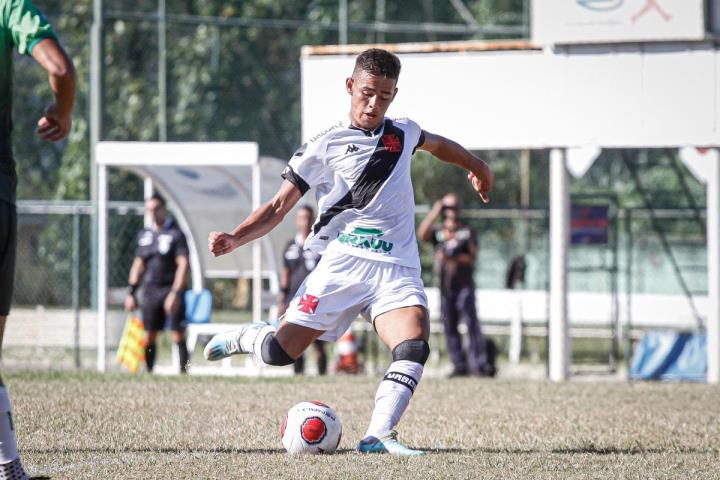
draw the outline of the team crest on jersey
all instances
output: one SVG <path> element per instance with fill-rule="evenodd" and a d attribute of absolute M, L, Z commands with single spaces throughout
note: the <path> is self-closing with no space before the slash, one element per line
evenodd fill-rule
<path fill-rule="evenodd" d="M 381 137 L 381 141 L 386 150 L 391 153 L 398 153 L 402 151 L 402 144 L 400 140 L 396 134 L 386 134 Z"/>
<path fill-rule="evenodd" d="M 153 235 L 151 231 L 147 231 L 142 234 L 138 241 L 138 245 L 142 247 L 148 246 L 152 244 L 153 239 Z"/>
<path fill-rule="evenodd" d="M 158 250 L 160 254 L 164 255 L 168 253 L 173 239 L 172 235 L 166 234 L 159 235 L 157 240 L 158 242 Z"/>
<path fill-rule="evenodd" d="M 341 233 L 338 237 L 339 242 L 347 245 L 380 253 L 389 253 L 393 247 L 393 243 L 380 239 L 385 234 L 382 230 L 371 228 L 356 227 L 351 233 Z"/>
<path fill-rule="evenodd" d="M 304 313 L 309 314 L 314 314 L 317 308 L 319 303 L 319 299 L 312 295 L 304 294 L 298 304 L 298 310 Z"/>

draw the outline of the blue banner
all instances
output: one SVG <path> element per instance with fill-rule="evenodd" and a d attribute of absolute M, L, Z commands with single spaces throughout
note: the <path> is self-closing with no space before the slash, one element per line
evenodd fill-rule
<path fill-rule="evenodd" d="M 679 381 L 683 380 L 701 382 L 706 382 L 707 359 L 706 342 L 706 335 L 666 331 L 660 332 L 647 332 L 636 348 L 632 360 L 630 370 L 630 378 L 634 380 L 656 380 Z"/>

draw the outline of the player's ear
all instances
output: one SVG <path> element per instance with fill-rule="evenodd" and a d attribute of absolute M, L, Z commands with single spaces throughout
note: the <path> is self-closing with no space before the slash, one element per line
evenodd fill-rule
<path fill-rule="evenodd" d="M 347 93 L 351 95 L 352 97 L 352 89 L 354 81 L 352 77 L 348 77 L 347 79 L 346 77 L 346 87 Z"/>
<path fill-rule="evenodd" d="M 395 98 L 398 92 L 398 88 L 396 87 L 395 87 L 391 101 L 393 101 Z"/>

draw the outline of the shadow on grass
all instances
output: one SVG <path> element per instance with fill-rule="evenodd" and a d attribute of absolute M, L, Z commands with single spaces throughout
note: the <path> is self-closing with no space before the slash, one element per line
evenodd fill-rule
<path fill-rule="evenodd" d="M 565 455 L 583 454 L 602 455 L 631 455 L 654 454 L 720 454 L 720 449 L 683 447 L 675 448 L 628 448 L 583 446 L 574 448 L 542 449 L 477 448 L 441 448 L 417 447 L 429 454 L 504 454 L 519 455 L 547 453 Z M 286 454 L 286 450 L 279 448 L 140 448 L 129 448 L 91 447 L 78 449 L 68 448 L 24 449 L 24 452 L 36 454 L 67 454 L 88 453 L 107 454 L 130 453 L 195 454 Z M 339 449 L 335 454 L 356 454 L 355 449 Z"/>
<path fill-rule="evenodd" d="M 179 447 L 167 448 L 129 448 L 89 447 L 87 448 L 57 448 L 35 449 L 31 448 L 23 449 L 23 452 L 38 454 L 65 454 L 88 453 L 108 454 L 129 453 L 148 453 L 191 454 L 195 453 L 204 454 L 270 454 L 285 453 L 285 449 L 257 448 L 183 448 Z"/>
<path fill-rule="evenodd" d="M 455 453 L 460 454 L 513 454 L 517 455 L 547 453 L 564 455 L 583 454 L 606 455 L 628 455 L 681 453 L 682 454 L 716 454 L 720 453 L 720 449 L 683 447 L 677 448 L 627 448 L 584 446 L 575 448 L 545 449 L 526 449 L 520 448 L 516 449 L 498 448 L 443 448 L 417 447 L 431 454 L 451 454 Z"/>
<path fill-rule="evenodd" d="M 681 447 L 665 448 L 641 448 L 637 447 L 623 448 L 610 447 L 584 446 L 583 447 L 573 448 L 554 449 L 550 450 L 551 453 L 564 454 L 584 454 L 607 455 L 621 454 L 624 455 L 661 454 L 677 453 L 684 454 L 717 454 L 720 450 L 712 448 Z"/>

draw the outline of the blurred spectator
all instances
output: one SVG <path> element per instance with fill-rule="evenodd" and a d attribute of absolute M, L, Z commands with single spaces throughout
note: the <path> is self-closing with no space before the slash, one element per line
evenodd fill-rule
<path fill-rule="evenodd" d="M 506 289 L 515 289 L 518 283 L 524 283 L 525 279 L 526 264 L 524 255 L 516 255 L 511 261 L 506 274 Z"/>
<path fill-rule="evenodd" d="M 297 235 L 288 243 L 283 255 L 284 266 L 281 273 L 280 284 L 280 293 L 278 314 L 281 318 L 286 312 L 290 302 L 307 276 L 315 268 L 321 257 L 310 250 L 305 250 L 303 246 L 306 239 L 309 235 L 315 217 L 313 208 L 305 204 L 297 210 L 296 219 Z M 325 350 L 325 341 L 315 340 L 314 347 L 317 353 L 319 375 L 325 375 L 327 371 L 327 358 Z M 304 368 L 304 353 L 294 361 L 294 369 L 296 374 L 303 374 Z"/>
<path fill-rule="evenodd" d="M 452 377 L 472 375 L 485 376 L 494 376 L 496 372 L 494 364 L 494 358 L 490 359 L 477 315 L 475 301 L 474 266 L 477 254 L 477 244 L 474 232 L 459 222 L 459 203 L 456 194 L 449 193 L 435 203 L 430 211 L 418 228 L 418 236 L 421 240 L 431 242 L 435 248 L 434 267 L 439 276 L 441 299 L 441 312 L 447 343 L 448 353 L 453 366 Z M 462 318 L 467 327 L 469 343 L 467 354 L 463 348 L 462 339 L 457 327 Z M 435 220 L 442 214 L 442 224 L 434 225 Z"/>

